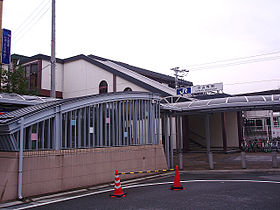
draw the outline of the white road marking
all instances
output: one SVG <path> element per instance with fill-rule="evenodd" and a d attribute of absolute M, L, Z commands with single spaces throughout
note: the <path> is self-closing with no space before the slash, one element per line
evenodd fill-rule
<path fill-rule="evenodd" d="M 19 210 L 37 207 L 55 203 L 66 201 L 79 198 L 88 196 L 93 195 L 100 194 L 113 191 L 115 189 L 110 189 L 106 190 L 102 190 L 95 192 L 88 193 L 81 195 L 58 199 L 50 201 L 43 203 L 36 203 L 28 206 L 17 208 L 15 209 Z M 244 182 L 261 183 L 265 183 L 280 184 L 280 181 L 274 181 L 254 180 L 186 180 L 188 181 L 181 180 L 181 183 L 203 182 Z M 125 186 L 124 185 L 123 189 L 135 188 L 140 187 L 145 187 L 149 186 L 162 185 L 171 184 L 174 182 L 162 182 L 160 183 L 153 183 L 141 184 Z"/>

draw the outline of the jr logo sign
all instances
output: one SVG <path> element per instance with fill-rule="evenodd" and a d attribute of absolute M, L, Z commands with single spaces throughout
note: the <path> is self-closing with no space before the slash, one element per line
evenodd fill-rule
<path fill-rule="evenodd" d="M 191 92 L 191 88 L 189 87 L 187 88 L 181 88 L 177 89 L 177 95 L 179 95 L 190 94 Z"/>

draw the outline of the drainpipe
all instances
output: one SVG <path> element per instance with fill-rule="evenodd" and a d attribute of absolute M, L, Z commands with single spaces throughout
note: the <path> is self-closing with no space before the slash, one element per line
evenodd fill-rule
<path fill-rule="evenodd" d="M 19 162 L 18 179 L 18 199 L 21 200 L 23 199 L 22 192 L 22 177 L 23 161 L 23 140 L 24 124 L 24 118 L 21 118 L 19 122 L 20 124 L 20 137 L 19 154 Z"/>

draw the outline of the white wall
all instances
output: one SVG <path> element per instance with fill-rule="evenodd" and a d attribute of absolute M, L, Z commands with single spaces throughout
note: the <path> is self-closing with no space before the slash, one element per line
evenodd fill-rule
<path fill-rule="evenodd" d="M 82 60 L 75 61 L 64 64 L 64 87 L 63 98 L 68 98 L 81 96 L 95 94 L 99 94 L 99 83 L 104 79 L 108 84 L 108 92 L 113 92 L 113 74 L 110 73 L 86 61 Z"/>
<path fill-rule="evenodd" d="M 119 92 L 124 91 L 125 88 L 129 87 L 133 90 L 131 91 L 141 91 L 148 92 L 147 90 L 134 84 L 135 83 L 132 83 L 120 77 L 116 77 L 116 85 L 117 83 L 116 91 Z"/>
<path fill-rule="evenodd" d="M 82 60 L 75 61 L 64 64 L 64 85 L 63 98 L 68 98 L 81 96 L 95 94 L 99 94 L 99 83 L 104 79 L 108 84 L 108 92 L 113 92 L 113 74 L 105 70 L 86 61 Z M 147 90 L 132 83 L 120 77 L 116 77 L 116 91 L 122 92 L 125 88 L 130 87 L 134 91 L 147 91 Z"/>
<path fill-rule="evenodd" d="M 41 85 L 41 89 L 51 90 L 51 69 L 50 62 L 48 61 L 44 61 L 43 59 L 42 64 L 42 70 Z M 57 63 L 56 64 L 56 81 L 55 85 L 56 87 L 56 91 L 63 91 L 63 64 Z"/>

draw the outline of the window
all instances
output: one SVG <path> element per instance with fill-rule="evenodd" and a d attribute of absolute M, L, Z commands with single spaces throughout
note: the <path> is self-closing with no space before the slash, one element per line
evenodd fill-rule
<path fill-rule="evenodd" d="M 103 81 L 100 82 L 99 87 L 99 94 L 106 93 L 108 92 L 108 86 L 107 82 L 103 80 Z"/>
<path fill-rule="evenodd" d="M 31 63 L 33 64 L 26 65 L 25 68 L 25 75 L 27 82 L 29 91 L 30 90 L 34 90 L 38 89 L 38 63 Z"/>
<path fill-rule="evenodd" d="M 129 87 L 127 87 L 123 90 L 126 91 L 131 91 L 133 90 Z"/>
<path fill-rule="evenodd" d="M 38 88 L 38 64 L 31 64 L 30 75 L 30 89 L 32 90 L 36 90 L 34 89 Z"/>

